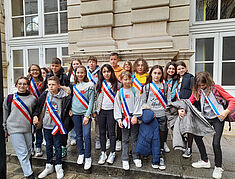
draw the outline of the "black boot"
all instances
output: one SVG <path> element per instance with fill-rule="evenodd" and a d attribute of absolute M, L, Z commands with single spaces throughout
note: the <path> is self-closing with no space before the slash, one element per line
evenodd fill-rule
<path fill-rule="evenodd" d="M 35 179 L 34 174 L 33 172 L 31 175 L 26 177 L 26 179 Z"/>

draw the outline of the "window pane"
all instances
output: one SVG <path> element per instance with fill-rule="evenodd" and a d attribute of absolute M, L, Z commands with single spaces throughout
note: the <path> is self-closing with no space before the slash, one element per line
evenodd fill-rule
<path fill-rule="evenodd" d="M 39 31 L 39 29 L 38 16 L 33 16 L 29 17 L 26 17 L 26 36 L 29 36 L 38 35 Z"/>
<path fill-rule="evenodd" d="M 24 14 L 23 11 L 23 0 L 11 0 L 12 8 L 12 16 L 19 16 Z"/>
<path fill-rule="evenodd" d="M 19 77 L 24 76 L 24 72 L 23 69 L 14 69 L 14 82 L 16 82 L 16 81 Z"/>
<path fill-rule="evenodd" d="M 58 11 L 58 7 L 57 0 L 44 0 L 44 12 L 53 12 Z"/>
<path fill-rule="evenodd" d="M 67 0 L 60 0 L 60 11 L 65 10 L 67 10 Z"/>
<path fill-rule="evenodd" d="M 213 78 L 213 63 L 198 63 L 196 64 L 195 65 L 195 71 L 196 73 L 206 71 L 210 73 Z"/>
<path fill-rule="evenodd" d="M 196 48 L 195 57 L 195 61 L 213 61 L 214 57 L 213 58 L 214 52 L 214 39 L 212 38 L 207 38 L 205 39 L 196 39 Z"/>
<path fill-rule="evenodd" d="M 60 13 L 60 23 L 61 33 L 67 33 L 68 31 L 68 25 L 67 12 L 63 13 Z"/>
<path fill-rule="evenodd" d="M 222 62 L 222 85 L 235 85 L 235 74 L 234 76 L 235 63 L 228 63 L 224 62 L 223 64 Z"/>
<path fill-rule="evenodd" d="M 223 59 L 221 60 L 235 60 L 235 53 L 234 49 L 235 43 L 235 37 L 224 37 L 223 40 Z"/>
<path fill-rule="evenodd" d="M 38 5 L 37 0 L 25 0 L 25 12 L 26 16 L 28 14 L 37 14 L 38 12 Z"/>
<path fill-rule="evenodd" d="M 68 47 L 62 47 L 62 56 L 68 56 Z"/>
<path fill-rule="evenodd" d="M 23 17 L 19 18 L 14 18 L 12 19 L 13 37 L 17 37 L 24 36 L 24 21 Z"/>
<path fill-rule="evenodd" d="M 203 21 L 210 20 L 214 20 L 218 19 L 218 0 L 197 0 L 196 3 L 196 21 Z"/>
<path fill-rule="evenodd" d="M 57 13 L 55 14 L 51 14 L 45 15 L 45 34 L 54 34 L 58 33 L 58 15 Z"/>
<path fill-rule="evenodd" d="M 56 57 L 57 57 L 57 49 L 55 48 L 47 48 L 45 49 L 46 57 L 46 64 L 50 64 L 52 59 Z"/>
<path fill-rule="evenodd" d="M 231 18 L 235 18 L 235 11 L 234 0 L 222 0 L 221 3 L 221 11 L 220 18 L 223 19 Z"/>
<path fill-rule="evenodd" d="M 39 64 L 39 49 L 28 49 L 28 66 L 31 66 L 33 64 Z"/>
<path fill-rule="evenodd" d="M 23 50 L 13 50 L 13 67 L 23 67 Z"/>

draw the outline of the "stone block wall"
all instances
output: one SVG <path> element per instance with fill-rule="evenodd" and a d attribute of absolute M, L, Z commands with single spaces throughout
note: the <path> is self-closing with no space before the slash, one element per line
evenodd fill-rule
<path fill-rule="evenodd" d="M 146 58 L 150 64 L 163 63 L 170 60 L 179 59 L 188 60 L 193 53 L 189 48 L 189 0 L 106 0 L 68 0 L 68 16 L 69 30 L 68 34 L 69 38 L 69 54 L 73 57 L 78 57 L 84 60 L 84 63 L 90 54 L 97 56 L 100 62 L 107 62 L 109 57 L 110 52 L 115 51 L 122 55 L 122 61 L 129 60 L 134 60 L 139 57 Z"/>

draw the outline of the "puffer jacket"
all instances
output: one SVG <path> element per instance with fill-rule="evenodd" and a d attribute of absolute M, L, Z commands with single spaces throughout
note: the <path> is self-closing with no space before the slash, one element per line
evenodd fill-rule
<path fill-rule="evenodd" d="M 143 109 L 143 114 L 141 118 L 139 119 L 143 122 L 140 125 L 138 138 L 135 151 L 138 154 L 142 156 L 147 156 L 152 155 L 152 163 L 155 164 L 159 164 L 160 160 L 160 144 L 159 129 L 158 122 L 154 115 L 154 113 L 152 110 L 146 109 L 144 111 Z"/>

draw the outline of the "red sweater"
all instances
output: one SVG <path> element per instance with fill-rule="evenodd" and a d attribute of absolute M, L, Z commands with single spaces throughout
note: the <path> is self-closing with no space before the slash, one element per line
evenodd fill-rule
<path fill-rule="evenodd" d="M 216 89 L 223 98 L 227 101 L 228 101 L 228 105 L 227 109 L 230 111 L 232 111 L 232 110 L 235 106 L 235 98 L 232 96 L 227 92 L 219 85 L 215 85 Z M 192 94 L 189 99 L 192 104 L 196 101 L 196 99 L 193 94 Z"/>

